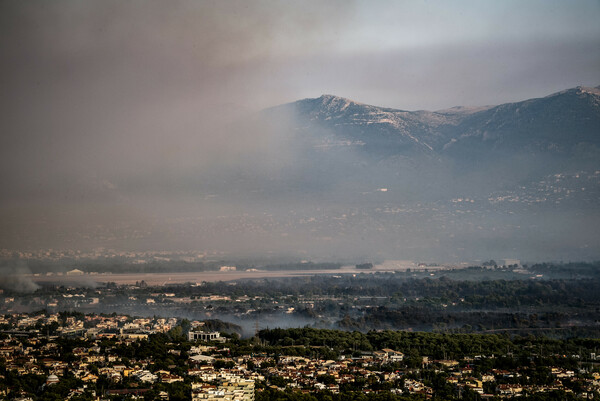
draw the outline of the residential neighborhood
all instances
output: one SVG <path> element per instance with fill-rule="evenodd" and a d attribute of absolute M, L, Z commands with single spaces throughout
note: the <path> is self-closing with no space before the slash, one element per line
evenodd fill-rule
<path fill-rule="evenodd" d="M 238 335 L 214 331 L 203 322 L 176 318 L 138 317 L 117 314 L 103 315 L 74 312 L 40 313 L 33 314 L 13 314 L 0 316 L 0 399 L 26 401 L 49 399 L 50 393 L 68 400 L 105 400 L 120 399 L 169 400 L 229 400 L 244 401 L 268 399 L 275 394 L 327 394 L 340 396 L 359 393 L 370 396 L 386 394 L 404 399 L 449 399 L 503 399 L 538 394 L 559 394 L 580 399 L 592 399 L 600 394 L 600 367 L 595 354 L 581 355 L 548 354 L 543 358 L 531 350 L 528 365 L 516 357 L 516 349 L 503 355 L 483 351 L 477 355 L 466 354 L 459 358 L 438 359 L 416 354 L 413 349 L 403 350 L 388 348 L 365 350 L 360 346 L 347 350 L 329 345 L 319 346 L 301 343 L 287 346 L 276 345 L 289 342 L 273 340 L 273 336 L 294 335 L 292 329 L 261 332 L 251 339 L 240 339 Z M 333 334 L 337 332 L 310 329 L 310 335 Z M 539 366 L 541 360 L 554 360 L 554 366 Z"/>

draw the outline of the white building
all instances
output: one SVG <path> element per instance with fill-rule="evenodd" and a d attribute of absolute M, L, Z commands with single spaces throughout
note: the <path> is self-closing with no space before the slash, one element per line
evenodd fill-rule
<path fill-rule="evenodd" d="M 216 331 L 212 332 L 192 331 L 191 330 L 188 334 L 188 340 L 191 341 L 195 341 L 199 340 L 204 341 L 214 341 L 220 338 L 220 333 Z"/>
<path fill-rule="evenodd" d="M 72 270 L 67 272 L 66 275 L 69 276 L 74 276 L 83 275 L 84 273 L 84 272 L 78 269 L 74 269 Z"/>

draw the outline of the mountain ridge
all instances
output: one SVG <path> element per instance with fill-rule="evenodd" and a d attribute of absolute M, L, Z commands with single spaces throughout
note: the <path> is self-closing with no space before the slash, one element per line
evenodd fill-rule
<path fill-rule="evenodd" d="M 394 154 L 431 153 L 457 158 L 463 157 L 470 153 L 476 153 L 488 157 L 488 153 L 500 153 L 522 151 L 552 153 L 559 156 L 574 156 L 578 147 L 589 145 L 600 147 L 600 87 L 577 86 L 542 97 L 492 106 L 457 107 L 435 111 L 422 110 L 410 111 L 376 106 L 358 102 L 351 99 L 329 94 L 285 104 L 270 110 L 285 109 L 292 112 L 302 129 L 318 132 L 344 140 L 361 141 L 364 149 L 379 153 L 383 158 Z"/>
<path fill-rule="evenodd" d="M 582 94 L 583 93 L 589 93 L 597 95 L 600 95 L 600 85 L 594 87 L 579 85 L 578 86 L 551 93 L 547 95 L 539 97 L 535 97 L 513 102 L 509 102 L 493 105 L 475 105 L 471 106 L 459 105 L 443 109 L 435 110 L 422 109 L 416 110 L 407 110 L 384 106 L 379 106 L 367 103 L 360 102 L 356 100 L 349 98 L 332 94 L 322 94 L 318 97 L 314 98 L 305 98 L 272 107 L 273 108 L 292 104 L 307 101 L 321 100 L 332 101 L 341 101 L 353 103 L 357 105 L 361 105 L 394 111 L 411 112 L 430 112 L 444 114 L 445 110 L 464 109 L 490 108 L 505 105 L 553 97 L 559 95 L 571 92 Z"/>

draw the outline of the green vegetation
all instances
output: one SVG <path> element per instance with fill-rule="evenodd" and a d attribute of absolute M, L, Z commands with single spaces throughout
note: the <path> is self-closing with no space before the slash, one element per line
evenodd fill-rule
<path fill-rule="evenodd" d="M 369 351 L 386 348 L 398 350 L 415 357 L 427 356 L 436 359 L 451 359 L 481 355 L 485 356 L 511 354 L 520 357 L 536 356 L 542 358 L 549 358 L 553 355 L 573 355 L 581 353 L 588 354 L 597 352 L 600 348 L 600 338 L 587 338 L 553 339 L 545 337 L 496 335 L 472 334 L 452 334 L 417 332 L 387 331 L 370 331 L 366 333 L 334 330 L 306 328 L 274 329 L 267 329 L 259 331 L 259 337 L 273 347 L 281 346 L 293 342 L 296 346 L 301 345 L 305 347 L 323 347 L 339 352 Z"/>

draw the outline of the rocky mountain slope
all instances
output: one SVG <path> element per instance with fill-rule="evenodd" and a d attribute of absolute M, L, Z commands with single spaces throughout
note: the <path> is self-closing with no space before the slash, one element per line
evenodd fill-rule
<path fill-rule="evenodd" d="M 406 111 L 363 104 L 344 98 L 328 95 L 278 106 L 265 111 L 266 118 L 286 122 L 279 127 L 293 145 L 297 162 L 273 186 L 289 183 L 295 197 L 300 193 L 305 204 L 313 202 L 315 210 L 326 210 L 330 219 L 312 214 L 300 221 L 311 221 L 310 234 L 319 233 L 335 242 L 351 241 L 357 247 L 356 238 L 365 242 L 365 249 L 383 249 L 391 254 L 402 248 L 405 255 L 426 254 L 444 258 L 451 254 L 458 258 L 489 253 L 537 258 L 568 256 L 576 259 L 590 257 L 600 245 L 600 197 L 600 88 L 577 87 L 544 97 L 495 106 L 461 107 L 437 111 Z M 306 225 L 289 222 L 290 226 L 302 228 Z"/>
<path fill-rule="evenodd" d="M 452 135 L 451 141 L 444 146 L 443 151 L 460 156 L 466 152 L 482 152 L 486 154 L 493 152 L 511 152 L 546 153 L 558 157 L 585 157 L 591 146 L 597 151 L 600 144 L 600 88 L 577 87 L 542 98 L 500 105 L 465 117 L 456 127 Z"/>
<path fill-rule="evenodd" d="M 326 95 L 313 99 L 306 99 L 271 109 L 267 113 L 287 112 L 294 116 L 295 129 L 312 134 L 317 142 L 314 146 L 351 146 L 360 147 L 372 156 L 383 158 L 398 155 L 417 157 L 424 155 L 436 155 L 441 157 L 477 159 L 503 156 L 507 153 L 543 154 L 558 158 L 592 159 L 599 155 L 600 137 L 600 88 L 577 87 L 544 97 L 520 102 L 476 108 L 456 108 L 434 112 L 428 111 L 406 111 L 368 105 L 332 95 Z"/>

